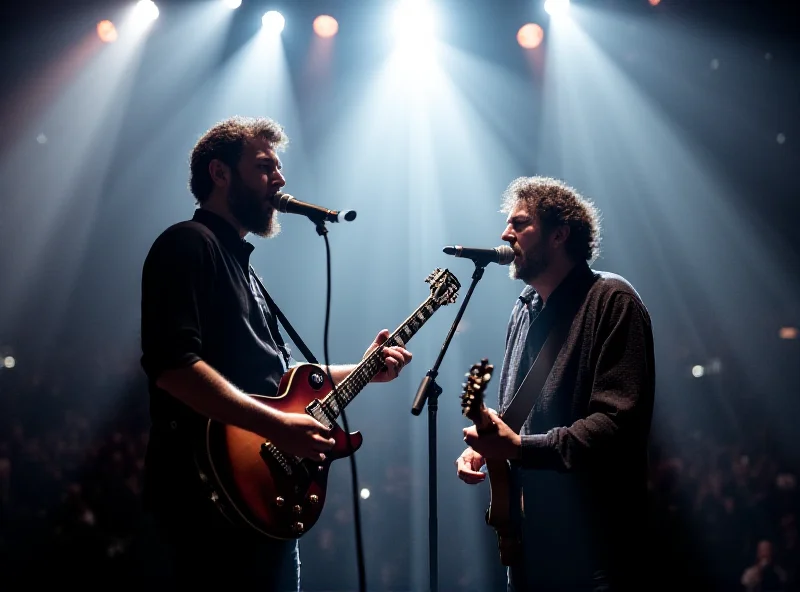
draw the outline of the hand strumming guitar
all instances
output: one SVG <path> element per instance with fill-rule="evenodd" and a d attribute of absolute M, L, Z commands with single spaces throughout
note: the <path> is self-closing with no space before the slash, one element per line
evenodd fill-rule
<path fill-rule="evenodd" d="M 320 462 L 325 459 L 325 452 L 331 449 L 336 441 L 330 437 L 331 431 L 313 417 L 304 413 L 288 413 L 272 409 L 276 420 L 270 431 L 270 441 L 277 447 L 288 454 Z"/>
<path fill-rule="evenodd" d="M 485 465 L 485 460 L 481 455 L 471 448 L 467 448 L 455 461 L 458 477 L 467 484 L 477 484 L 486 480 L 486 474 L 479 471 Z"/>

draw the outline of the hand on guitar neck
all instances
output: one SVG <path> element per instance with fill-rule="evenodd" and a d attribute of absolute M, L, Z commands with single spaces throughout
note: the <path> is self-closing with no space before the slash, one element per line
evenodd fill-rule
<path fill-rule="evenodd" d="M 462 385 L 464 389 L 461 398 L 462 414 L 473 422 L 482 431 L 493 428 L 493 423 L 484 402 L 485 391 L 493 372 L 493 367 L 485 358 L 480 364 L 474 364 L 466 376 L 467 381 Z M 481 471 L 485 464 L 485 460 L 483 456 L 469 446 L 455 461 L 458 477 L 467 484 L 473 485 L 485 481 L 487 475 Z"/>
<path fill-rule="evenodd" d="M 473 421 L 474 425 L 464 430 L 464 440 L 469 446 L 456 461 L 458 477 L 467 484 L 476 484 L 485 480 L 488 473 L 491 488 L 490 495 L 491 500 L 484 519 L 497 533 L 501 562 L 507 566 L 519 563 L 522 557 L 521 539 L 517 527 L 512 518 L 512 498 L 508 460 L 518 456 L 520 447 L 520 437 L 511 430 L 493 410 L 487 408 L 484 403 L 486 387 L 491 378 L 493 367 L 484 358 L 480 364 L 474 364 L 468 373 L 461 401 L 463 415 Z M 486 464 L 486 475 L 479 470 Z"/>
<path fill-rule="evenodd" d="M 463 415 L 472 420 L 474 425 L 463 430 L 464 440 L 469 447 L 455 463 L 459 469 L 459 477 L 468 482 L 478 482 L 477 472 L 483 465 L 485 459 L 510 460 L 518 458 L 521 445 L 521 437 L 504 423 L 495 411 L 486 407 L 484 401 L 486 386 L 492 377 L 493 367 L 485 358 L 480 364 L 474 364 L 467 376 L 467 382 L 463 385 L 462 404 Z M 469 481 L 462 477 L 469 477 Z"/>
<path fill-rule="evenodd" d="M 464 442 L 485 459 L 512 460 L 519 458 L 521 446 L 521 437 L 502 421 L 495 411 L 486 409 L 494 427 L 490 429 L 480 429 L 475 426 L 463 429 Z"/>

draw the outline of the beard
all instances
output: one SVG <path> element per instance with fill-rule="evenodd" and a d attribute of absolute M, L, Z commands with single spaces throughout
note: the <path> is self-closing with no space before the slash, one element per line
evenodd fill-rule
<path fill-rule="evenodd" d="M 228 202 L 231 212 L 245 230 L 260 237 L 267 238 L 276 236 L 280 231 L 280 225 L 277 219 L 277 211 L 271 201 L 269 201 L 259 192 L 245 185 L 238 171 L 233 171 L 232 180 L 228 194 Z"/>
<path fill-rule="evenodd" d="M 541 240 L 526 252 L 523 253 L 519 263 L 516 261 L 512 262 L 509 271 L 509 276 L 513 279 L 519 279 L 528 284 L 540 276 L 549 267 L 551 260 L 547 247 L 546 235 Z"/>

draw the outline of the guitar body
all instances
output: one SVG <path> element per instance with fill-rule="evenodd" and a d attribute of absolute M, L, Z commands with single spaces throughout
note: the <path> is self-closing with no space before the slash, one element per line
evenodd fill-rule
<path fill-rule="evenodd" d="M 293 367 L 281 379 L 276 397 L 253 396 L 276 409 L 289 413 L 306 413 L 330 428 L 335 443 L 323 462 L 314 462 L 287 454 L 259 435 L 240 428 L 213 421 L 208 421 L 204 434 L 194 440 L 202 444 L 194 455 L 198 472 L 218 510 L 233 523 L 272 538 L 287 540 L 299 538 L 316 524 L 324 507 L 330 466 L 333 461 L 349 456 L 361 447 L 363 438 L 359 432 L 347 434 L 335 422 L 343 408 L 385 367 L 383 347 L 404 346 L 439 307 L 455 302 L 460 283 L 448 270 L 437 269 L 424 280 L 430 284 L 431 295 L 395 330 L 380 347 L 373 349 L 337 386 L 336 391 L 324 369 L 315 364 L 304 364 Z"/>
<path fill-rule="evenodd" d="M 485 522 L 496 531 L 501 562 L 505 566 L 513 566 L 522 562 L 522 544 L 518 528 L 515 526 L 511 510 L 512 491 L 511 484 L 510 467 L 506 461 L 493 459 L 486 461 L 490 484 L 490 502 L 485 515 Z"/>
<path fill-rule="evenodd" d="M 317 522 L 324 507 L 329 469 L 333 461 L 348 456 L 360 448 L 364 439 L 359 432 L 347 434 L 333 421 L 331 436 L 336 442 L 322 463 L 296 459 L 282 453 L 259 435 L 230 425 L 209 421 L 207 428 L 206 455 L 214 479 L 220 486 L 224 513 L 235 522 L 242 523 L 270 537 L 281 539 L 298 539 Z M 256 397 L 274 408 L 287 413 L 306 413 L 323 394 L 327 394 L 334 387 L 321 367 L 311 364 L 304 364 L 292 368 L 281 378 L 277 397 Z"/>
<path fill-rule="evenodd" d="M 490 502 L 485 515 L 486 523 L 496 531 L 501 562 L 505 566 L 517 565 L 522 562 L 522 542 L 520 533 L 512 514 L 512 492 L 510 467 L 507 460 L 485 459 L 490 485 Z M 491 378 L 493 368 L 485 358 L 480 364 L 474 364 L 468 374 L 462 399 L 463 414 L 472 420 L 479 434 L 497 429 L 484 402 L 485 388 Z"/>

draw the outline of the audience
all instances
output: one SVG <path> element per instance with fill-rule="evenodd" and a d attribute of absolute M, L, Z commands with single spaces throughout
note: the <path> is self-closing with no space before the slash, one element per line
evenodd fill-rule
<path fill-rule="evenodd" d="M 78 368 L 67 372 L 30 373 L 18 368 L 0 370 L 0 569 L 5 584 L 18 583 L 27 587 L 56 575 L 63 582 L 78 580 L 89 583 L 121 581 L 131 585 L 144 580 L 150 571 L 162 569 L 158 552 L 151 544 L 150 525 L 139 507 L 142 467 L 148 432 L 147 398 L 138 363 L 109 365 L 107 377 L 90 383 Z M 795 466 L 775 452 L 764 439 L 723 442 L 702 431 L 683 432 L 678 428 L 663 436 L 654 430 L 650 480 L 653 590 L 798 591 L 798 493 Z M 319 566 L 330 566 L 329 574 L 345 560 L 335 530 L 351 529 L 351 501 L 347 495 L 335 494 L 328 501 L 325 512 L 335 518 L 303 538 Z M 393 538 L 366 532 L 368 542 L 384 559 L 376 568 L 375 584 L 384 589 L 410 588 L 410 576 L 399 567 L 410 564 L 408 545 L 397 544 L 397 539 L 410 536 L 407 529 Z M 409 467 L 389 465 L 383 483 L 375 485 L 394 515 L 410 515 Z M 325 589 L 345 589 L 355 575 L 347 573 L 335 581 L 327 580 Z M 380 525 L 382 513 L 366 510 L 365 519 Z M 307 574 L 307 589 L 316 590 L 312 574 Z"/>

